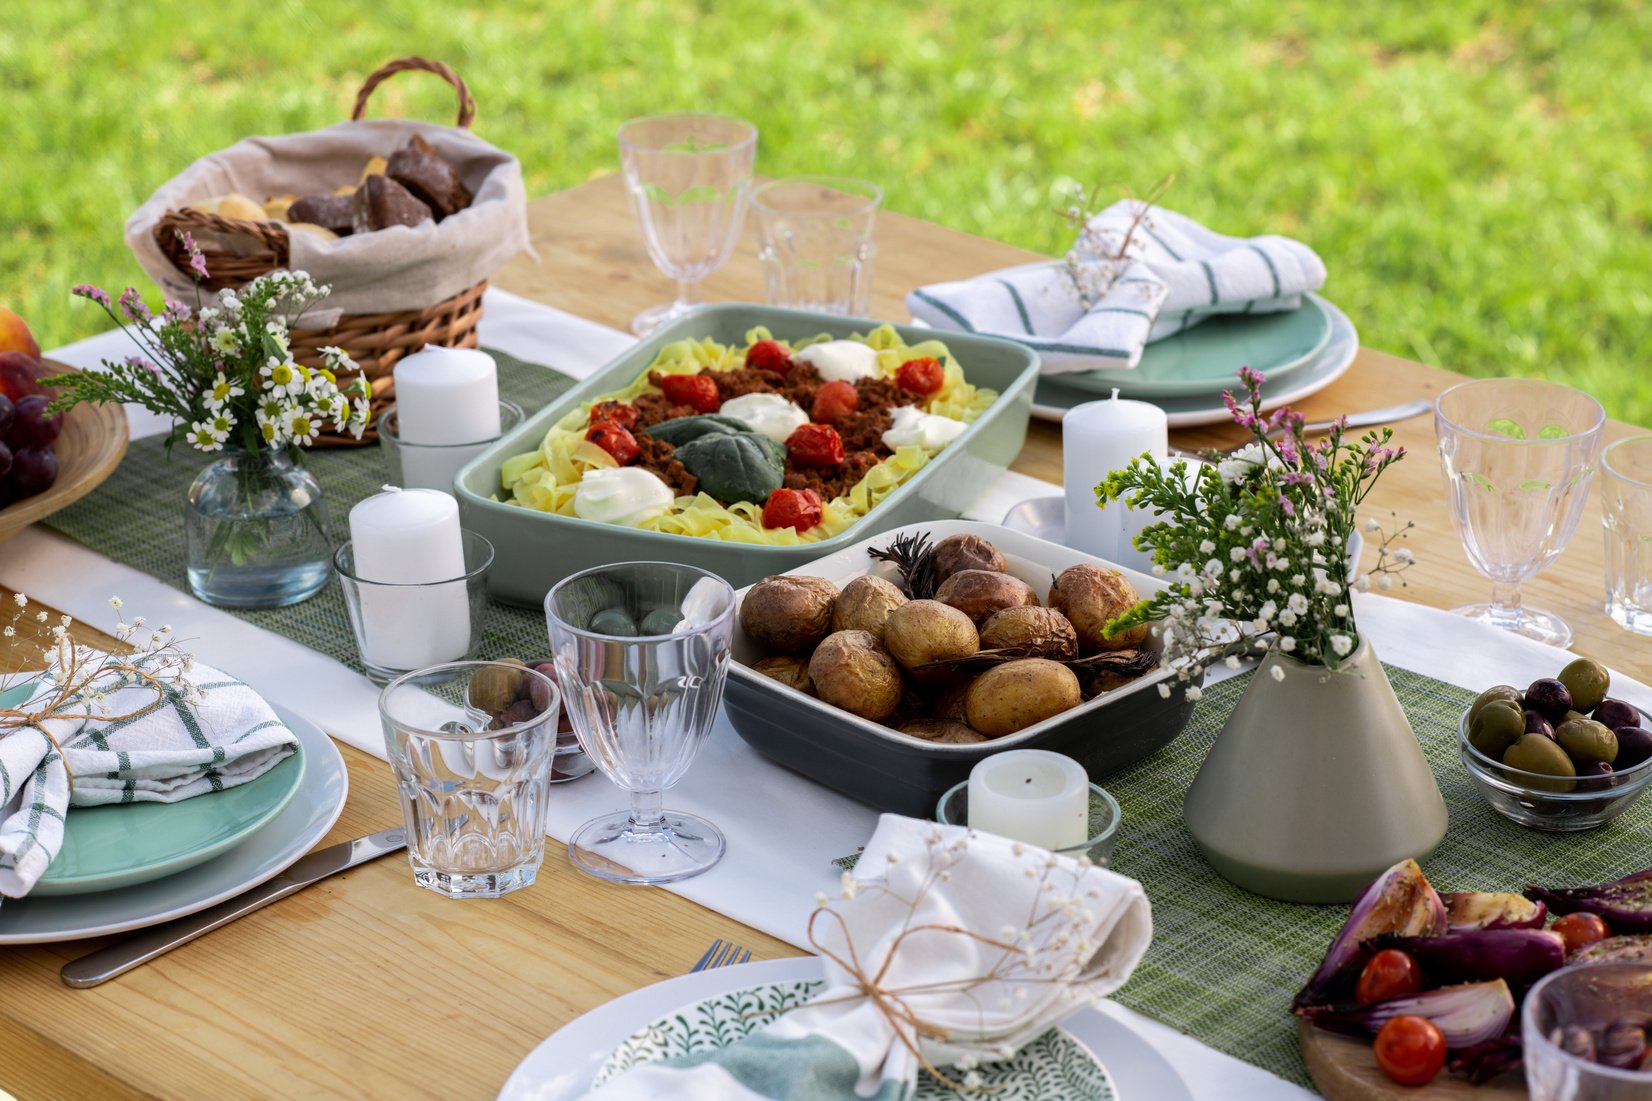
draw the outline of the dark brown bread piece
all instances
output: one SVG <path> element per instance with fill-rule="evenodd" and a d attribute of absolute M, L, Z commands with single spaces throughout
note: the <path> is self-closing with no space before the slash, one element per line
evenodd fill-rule
<path fill-rule="evenodd" d="M 385 174 L 397 181 L 430 207 L 438 221 L 457 211 L 468 207 L 472 199 L 452 165 L 419 135 L 414 135 L 408 145 L 390 155 Z"/>
<path fill-rule="evenodd" d="M 397 225 L 414 226 L 432 217 L 430 208 L 395 180 L 381 175 L 370 175 L 352 196 L 352 215 L 354 232 L 361 233 Z"/>
<path fill-rule="evenodd" d="M 347 195 L 312 195 L 295 200 L 288 209 L 287 218 L 289 222 L 315 224 L 342 236 L 353 232 L 352 197 Z"/>

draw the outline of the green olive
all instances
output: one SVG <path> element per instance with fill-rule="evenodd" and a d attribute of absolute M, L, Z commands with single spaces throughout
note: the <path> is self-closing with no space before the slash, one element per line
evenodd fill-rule
<path fill-rule="evenodd" d="M 1557 678 L 1564 684 L 1572 696 L 1573 706 L 1579 712 L 1589 712 L 1607 696 L 1610 685 L 1610 677 L 1606 668 L 1591 659 L 1579 658 L 1566 665 Z"/>
<path fill-rule="evenodd" d="M 1496 700 L 1514 701 L 1517 705 L 1521 699 L 1521 693 L 1518 688 L 1508 685 L 1498 685 L 1487 689 L 1478 695 L 1469 709 L 1468 717 L 1471 724 L 1483 707 Z"/>
<path fill-rule="evenodd" d="M 1584 718 L 1561 723 L 1556 729 L 1555 739 L 1568 756 L 1581 768 L 1599 762 L 1610 764 L 1615 760 L 1618 750 L 1617 738 L 1614 732 L 1599 722 Z"/>
<path fill-rule="evenodd" d="M 1489 701 L 1470 721 L 1468 728 L 1469 742 L 1479 751 L 1494 760 L 1501 760 L 1504 753 L 1527 731 L 1524 713 L 1516 701 L 1504 699 Z"/>
<path fill-rule="evenodd" d="M 1503 762 L 1507 767 L 1539 775 L 1521 779 L 1530 787 L 1537 790 L 1562 793 L 1574 790 L 1576 770 L 1566 752 L 1554 741 L 1540 734 L 1525 734 L 1504 753 Z"/>

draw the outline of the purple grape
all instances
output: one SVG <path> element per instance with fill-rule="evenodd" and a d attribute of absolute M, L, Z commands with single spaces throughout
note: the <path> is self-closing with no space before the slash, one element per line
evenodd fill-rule
<path fill-rule="evenodd" d="M 10 428 L 11 442 L 16 447 L 37 449 L 51 447 L 62 429 L 63 414 L 46 415 L 45 411 L 51 400 L 43 395 L 34 394 L 24 397 L 15 403 L 14 420 Z"/>
<path fill-rule="evenodd" d="M 1652 733 L 1638 726 L 1618 727 L 1615 732 L 1618 742 L 1618 753 L 1613 763 L 1616 769 L 1621 770 L 1634 767 L 1652 757 Z"/>
<path fill-rule="evenodd" d="M 15 416 L 15 407 L 11 399 L 4 394 L 0 392 L 0 439 L 4 439 L 11 429 Z"/>
<path fill-rule="evenodd" d="M 1612 729 L 1622 726 L 1639 726 L 1640 716 L 1635 707 L 1623 701 L 1611 698 L 1605 698 L 1597 705 L 1592 714 L 1595 720 Z"/>
<path fill-rule="evenodd" d="M 13 464 L 14 458 L 13 452 L 10 446 L 4 442 L 0 440 L 0 477 L 4 477 L 10 470 Z M 1 394 L 0 400 L 5 400 Z"/>
<path fill-rule="evenodd" d="M 8 482 L 19 498 L 34 496 L 50 487 L 56 480 L 58 472 L 58 462 L 54 451 L 49 447 L 43 449 L 25 448 L 16 451 L 8 476 Z"/>
<path fill-rule="evenodd" d="M 1571 694 L 1562 682 L 1553 678 L 1545 678 L 1534 681 L 1527 689 L 1525 696 L 1525 707 L 1536 711 L 1551 722 L 1558 721 L 1568 711 L 1573 709 Z"/>

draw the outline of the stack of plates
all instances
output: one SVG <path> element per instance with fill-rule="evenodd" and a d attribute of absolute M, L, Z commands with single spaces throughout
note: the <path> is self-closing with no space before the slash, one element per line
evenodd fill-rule
<path fill-rule="evenodd" d="M 274 877 L 309 850 L 329 831 L 341 812 L 347 790 L 346 766 L 330 739 L 314 725 L 277 707 L 277 715 L 298 736 L 298 751 L 251 783 L 170 804 L 151 802 L 75 808 L 66 816 L 64 846 L 35 888 L 23 899 L 0 901 L 0 945 L 51 942 L 121 932 L 152 925 L 204 909 Z M 26 696 L 29 685 L 12 691 Z"/>
<path fill-rule="evenodd" d="M 1040 375 L 1036 391 L 1033 415 L 1059 421 L 1067 410 L 1079 404 L 1109 397 L 1116 387 L 1120 397 L 1153 402 L 1167 411 L 1172 429 L 1224 422 L 1230 418 L 1220 398 L 1223 391 L 1239 391 L 1238 369 L 1245 365 L 1266 374 L 1265 404 L 1268 409 L 1296 402 L 1330 385 L 1350 367 L 1359 347 L 1356 329 L 1341 309 L 1313 294 L 1295 311 L 1254 315 L 1220 314 L 1190 329 L 1147 346 L 1138 368 L 1093 370 Z"/>

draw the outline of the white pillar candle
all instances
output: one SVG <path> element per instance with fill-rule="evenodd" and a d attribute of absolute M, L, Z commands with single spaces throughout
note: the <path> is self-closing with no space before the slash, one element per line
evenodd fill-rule
<path fill-rule="evenodd" d="M 426 346 L 424 350 L 400 359 L 393 370 L 399 436 L 406 442 L 429 445 L 463 444 L 494 440 L 501 434 L 496 366 L 491 356 L 478 350 Z"/>
<path fill-rule="evenodd" d="M 388 490 L 359 502 L 348 515 L 355 574 L 361 582 L 362 660 L 381 669 L 409 670 L 463 658 L 470 646 L 470 618 L 458 505 L 449 494 L 429 489 Z"/>
<path fill-rule="evenodd" d="M 1013 750 L 984 758 L 973 767 L 968 782 L 968 824 L 970 828 L 1007 837 L 1051 851 L 1082 845 L 1089 839 L 1089 779 L 1082 765 L 1066 755 L 1040 750 Z"/>
<path fill-rule="evenodd" d="M 1129 545 L 1124 542 L 1125 506 L 1114 501 L 1104 508 L 1098 507 L 1094 488 L 1112 471 L 1126 466 L 1131 459 L 1146 452 L 1160 458 L 1168 454 L 1168 418 L 1163 409 L 1146 402 L 1119 399 L 1117 389 L 1110 399 L 1082 404 L 1068 411 L 1062 420 L 1064 489 L 1066 502 L 1065 545 L 1114 562 Z"/>

